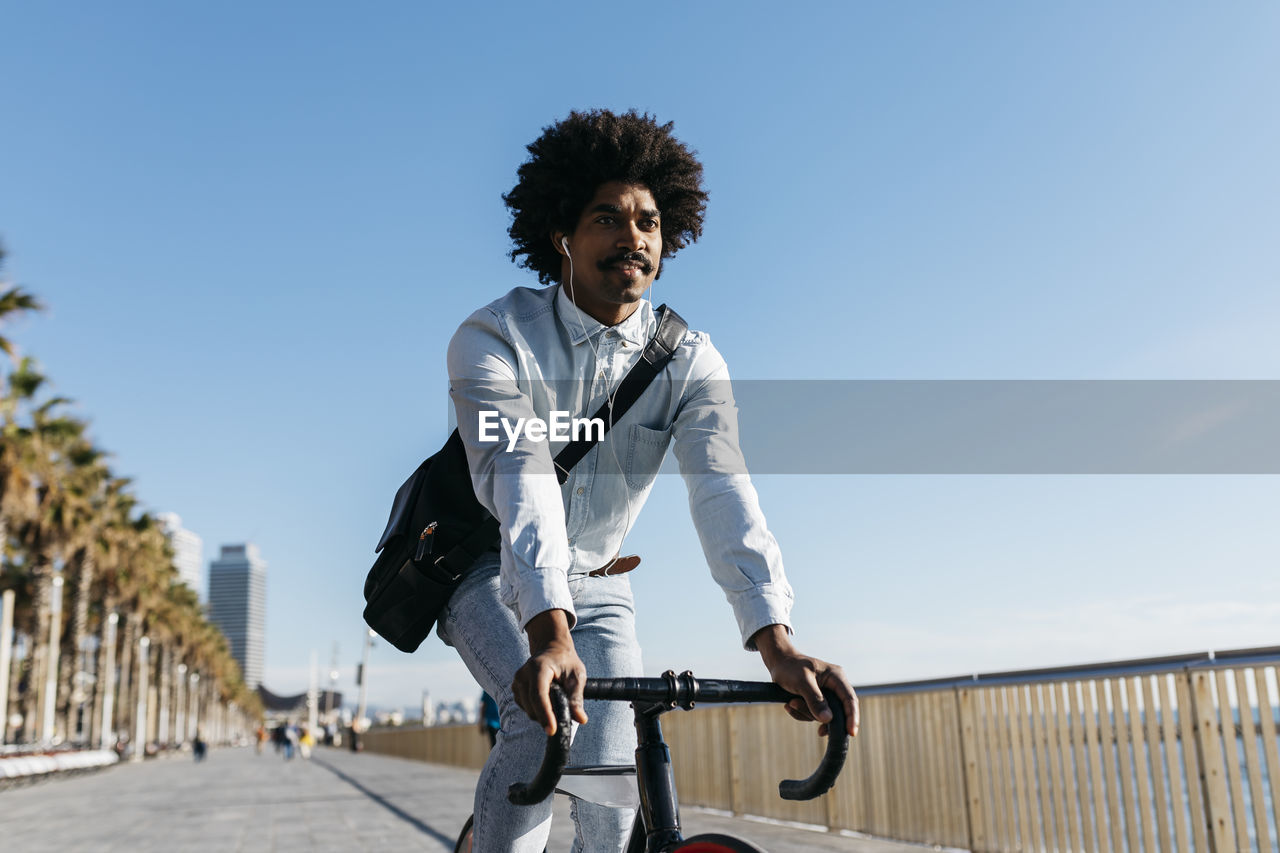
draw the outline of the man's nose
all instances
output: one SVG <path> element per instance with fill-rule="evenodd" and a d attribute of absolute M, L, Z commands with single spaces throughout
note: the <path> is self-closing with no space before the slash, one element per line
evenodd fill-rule
<path fill-rule="evenodd" d="M 619 248 L 624 248 L 630 251 L 642 251 L 646 249 L 647 245 L 647 236 L 637 223 L 633 222 L 623 229 L 619 236 L 617 244 Z"/>

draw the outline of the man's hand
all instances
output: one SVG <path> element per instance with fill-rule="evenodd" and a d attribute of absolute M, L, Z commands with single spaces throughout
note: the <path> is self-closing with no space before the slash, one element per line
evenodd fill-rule
<path fill-rule="evenodd" d="M 788 691 L 803 698 L 793 700 L 785 706 L 788 713 L 799 721 L 820 721 L 819 734 L 825 736 L 832 714 L 822 693 L 823 688 L 833 691 L 844 705 L 848 735 L 856 737 L 859 729 L 859 708 L 856 694 L 840 667 L 800 653 L 792 645 L 785 627 L 771 624 L 757 632 L 750 638 L 759 651 L 773 681 Z"/>
<path fill-rule="evenodd" d="M 569 632 L 567 614 L 562 610 L 549 610 L 535 616 L 526 626 L 531 652 L 530 658 L 516 673 L 512 685 L 515 701 L 550 736 L 556 733 L 557 725 L 549 694 L 552 681 L 559 683 L 568 699 L 571 718 L 580 724 L 587 722 L 583 701 L 585 666 L 578 656 Z"/>

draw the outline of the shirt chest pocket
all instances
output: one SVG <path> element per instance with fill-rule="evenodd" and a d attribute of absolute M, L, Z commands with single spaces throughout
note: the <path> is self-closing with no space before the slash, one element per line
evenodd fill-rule
<path fill-rule="evenodd" d="M 627 455 L 625 463 L 625 476 L 628 486 L 637 491 L 644 491 L 652 484 L 660 468 L 671 438 L 670 429 L 658 430 L 635 424 L 630 427 Z"/>

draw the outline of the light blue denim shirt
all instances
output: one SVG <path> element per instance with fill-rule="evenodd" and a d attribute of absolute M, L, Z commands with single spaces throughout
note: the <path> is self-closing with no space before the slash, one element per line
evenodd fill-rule
<path fill-rule="evenodd" d="M 592 416 L 619 384 L 656 330 L 658 320 L 647 300 L 623 323 L 607 328 L 576 308 L 558 285 L 543 289 L 517 288 L 471 315 L 453 335 L 448 352 L 450 391 L 478 499 L 501 523 L 501 596 L 516 612 L 522 626 L 542 611 L 563 608 L 575 620 L 567 578 L 600 568 L 616 555 L 648 495 L 670 443 L 688 488 L 692 516 L 711 572 L 733 608 L 745 647 L 756 630 L 775 623 L 790 628 L 789 615 L 793 599 L 775 538 L 769 533 L 739 447 L 736 410 L 725 362 L 705 333 L 690 331 L 668 366 L 598 445 L 575 466 L 563 487 L 557 482 L 551 458 L 565 445 L 523 432 L 515 439 L 495 421 L 505 417 L 509 426 L 536 417 L 550 423 L 556 411 L 583 418 Z M 488 425 L 484 434 L 497 441 L 481 441 L 482 413 Z"/>

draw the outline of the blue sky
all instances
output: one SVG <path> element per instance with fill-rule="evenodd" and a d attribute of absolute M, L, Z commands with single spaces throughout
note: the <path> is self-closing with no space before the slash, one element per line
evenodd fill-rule
<path fill-rule="evenodd" d="M 9 251 L 6 275 L 44 298 L 51 310 L 10 330 L 84 415 L 147 506 L 178 512 L 207 545 L 255 540 L 270 563 L 266 683 L 279 692 L 305 689 L 310 650 L 326 665 L 335 641 L 348 694 L 362 634 L 360 586 L 396 485 L 448 433 L 443 353 L 449 332 L 474 308 L 533 278 L 508 262 L 502 195 L 539 129 L 577 107 L 642 108 L 667 121 L 703 157 L 711 200 L 704 239 L 668 264 L 653 296 L 710 333 L 739 379 L 1280 379 L 1280 246 L 1275 198 L 1280 198 L 1280 10 L 1273 3 L 815 4 L 489 5 L 282 3 L 37 5 L 1 2 L 0 235 Z M 797 591 L 797 639 L 866 682 L 1280 642 L 1276 477 L 768 476 L 757 483 Z M 646 560 L 634 579 L 647 666 L 756 676 L 764 670 L 737 646 L 731 615 L 704 569 L 679 478 L 662 476 L 628 545 Z M 370 695 L 384 705 L 471 693 L 453 653 L 432 639 L 412 658 L 381 644 L 374 652 Z"/>

